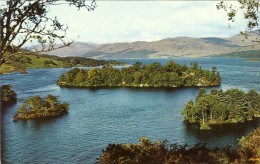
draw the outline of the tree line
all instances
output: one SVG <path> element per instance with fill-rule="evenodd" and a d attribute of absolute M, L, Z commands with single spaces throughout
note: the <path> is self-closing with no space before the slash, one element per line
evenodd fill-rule
<path fill-rule="evenodd" d="M 74 87 L 91 87 L 114 86 L 144 87 L 169 87 L 204 86 L 216 86 L 221 84 L 221 78 L 219 73 L 216 67 L 213 67 L 211 71 L 203 69 L 196 63 L 192 63 L 190 67 L 186 65 L 180 65 L 172 61 L 170 61 L 163 66 L 158 62 L 148 65 L 142 65 L 142 63 L 138 62 L 133 65 L 129 67 L 120 69 L 109 66 L 105 66 L 102 68 L 95 68 L 90 70 L 86 70 L 77 68 L 72 69 L 65 74 L 62 74 L 57 82 L 57 84 L 61 86 Z"/>
<path fill-rule="evenodd" d="M 260 95 L 254 90 L 250 90 L 247 94 L 241 90 L 237 89 L 230 89 L 226 91 L 220 90 L 212 89 L 208 95 L 205 89 L 201 89 L 196 97 L 195 101 L 189 101 L 186 105 L 182 112 L 184 116 L 185 120 L 191 123 L 200 123 L 202 129 L 207 129 L 209 124 L 230 123 L 242 123 L 249 120 L 253 120 L 256 117 L 260 117 Z"/>
<path fill-rule="evenodd" d="M 5 63 L 7 64 L 16 66 L 17 65 L 30 64 L 34 64 L 34 60 L 32 60 L 33 55 L 35 58 L 40 59 L 46 58 L 47 59 L 43 61 L 44 63 L 42 64 L 47 65 L 51 64 L 54 65 L 58 65 L 55 62 L 59 61 L 63 63 L 63 67 L 82 66 L 92 67 L 96 66 L 107 65 L 124 65 L 124 63 L 114 60 L 99 60 L 83 57 L 62 57 L 51 55 L 37 55 L 36 53 L 28 51 L 28 52 L 23 55 L 18 55 L 10 57 L 10 59 Z"/>
<path fill-rule="evenodd" d="M 55 58 L 56 60 L 61 61 L 65 63 L 67 67 L 78 66 L 84 66 L 91 67 L 105 65 L 124 65 L 124 63 L 114 60 L 99 60 L 83 57 L 63 57 L 51 56 L 51 58 Z"/>

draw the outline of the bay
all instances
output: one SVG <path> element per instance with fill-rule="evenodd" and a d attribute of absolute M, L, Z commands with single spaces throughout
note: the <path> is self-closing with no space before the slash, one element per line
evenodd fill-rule
<path fill-rule="evenodd" d="M 146 136 L 154 141 L 167 139 L 171 143 L 187 144 L 206 143 L 210 147 L 231 145 L 235 147 L 241 137 L 260 125 L 260 120 L 256 120 L 245 124 L 229 124 L 214 127 L 211 131 L 200 131 L 198 126 L 186 124 L 180 112 L 189 100 L 194 99 L 200 88 L 189 87 L 191 88 L 94 88 L 90 89 L 66 88 L 61 88 L 55 84 L 61 74 L 69 70 L 69 68 L 55 68 L 53 69 L 29 69 L 27 74 L 22 74 L 16 73 L 1 75 L 1 84 L 12 84 L 14 89 L 18 95 L 18 103 L 3 110 L 0 117 L 2 118 L 1 127 L 2 132 L 1 144 L 2 163 L 94 163 L 99 156 L 109 143 L 137 143 L 141 137 Z M 177 58 L 175 59 L 124 59 L 120 60 L 128 63 L 133 64 L 137 61 L 147 64 L 157 62 L 164 64 L 170 60 L 172 60 L 180 64 L 185 64 L 189 65 L 193 62 L 198 62 L 203 68 L 210 69 L 215 65 L 218 69 L 222 77 L 222 85 L 216 88 L 226 90 L 232 88 L 237 88 L 247 91 L 250 89 L 255 89 L 260 92 L 260 62 L 247 62 L 243 59 L 213 58 Z M 15 111 L 22 103 L 22 101 L 34 95 L 45 96 L 49 93 L 59 97 L 59 101 L 67 101 L 71 104 L 69 114 L 56 118 L 13 122 L 12 117 Z"/>

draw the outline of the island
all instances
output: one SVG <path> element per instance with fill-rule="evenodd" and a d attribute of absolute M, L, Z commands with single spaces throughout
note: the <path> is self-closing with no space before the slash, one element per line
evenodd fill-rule
<path fill-rule="evenodd" d="M 13 117 L 13 120 L 20 120 L 33 119 L 45 117 L 53 117 L 61 115 L 67 113 L 69 109 L 69 105 L 67 102 L 63 103 L 60 103 L 56 97 L 50 94 L 43 98 L 43 99 L 39 96 L 33 96 L 28 99 L 24 101 L 20 108 L 16 111 Z"/>
<path fill-rule="evenodd" d="M 140 163 L 148 164 L 177 163 L 181 164 L 192 163 L 210 163 L 214 164 L 235 163 L 250 163 L 255 164 L 260 161 L 259 150 L 260 152 L 260 128 L 257 128 L 239 141 L 238 146 L 234 151 L 229 146 L 223 147 L 207 148 L 205 144 L 198 144 L 189 146 L 187 145 L 171 144 L 165 141 L 159 141 L 153 142 L 146 137 L 141 138 L 139 144 L 109 144 L 98 159 L 99 164 L 121 163 L 142 164 Z"/>
<path fill-rule="evenodd" d="M 106 66 L 102 68 L 96 68 L 88 70 L 81 69 L 75 68 L 69 71 L 65 74 L 62 74 L 57 82 L 58 85 L 64 87 L 174 87 L 203 86 L 217 86 L 221 84 L 221 78 L 219 73 L 216 67 L 213 67 L 211 71 L 203 69 L 196 63 L 192 63 L 190 67 L 184 65 L 180 65 L 172 61 L 170 61 L 163 66 L 158 62 L 153 63 L 148 65 L 142 65 L 142 63 L 138 62 L 131 66 L 126 68 L 115 68 L 110 66 Z"/>
<path fill-rule="evenodd" d="M 16 103 L 17 99 L 17 95 L 14 90 L 13 90 L 11 85 L 7 84 L 8 85 L 3 85 L 0 87 L 1 95 L 0 93 L 1 97 L 1 109 L 5 107 L 6 106 Z"/>
<path fill-rule="evenodd" d="M 210 129 L 209 125 L 213 124 L 234 123 L 241 123 L 252 120 L 257 117 L 260 117 L 260 94 L 254 90 L 250 90 L 247 94 L 241 90 L 237 89 L 230 89 L 226 91 L 220 90 L 212 89 L 208 95 L 205 89 L 200 89 L 195 101 L 189 101 L 186 105 L 182 112 L 185 119 L 190 123 L 199 123 L 201 129 Z"/>
<path fill-rule="evenodd" d="M 0 74 L 7 73 L 15 72 L 16 71 L 22 73 L 27 73 L 25 69 L 34 68 L 59 68 L 78 67 L 84 66 L 86 67 L 90 67 L 106 65 L 124 65 L 124 63 L 118 61 L 112 60 L 99 60 L 82 57 L 60 57 L 52 55 L 42 54 L 38 54 L 34 52 L 29 51 L 26 53 L 21 54 L 23 55 L 18 55 L 10 57 L 0 68 Z"/>

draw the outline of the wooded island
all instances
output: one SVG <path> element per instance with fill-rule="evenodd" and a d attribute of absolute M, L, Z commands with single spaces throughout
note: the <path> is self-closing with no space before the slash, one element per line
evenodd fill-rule
<path fill-rule="evenodd" d="M 190 67 L 184 65 L 180 65 L 172 61 L 170 61 L 163 66 L 158 62 L 148 65 L 143 65 L 139 61 L 132 66 L 125 68 L 118 69 L 110 66 L 106 66 L 102 68 L 95 68 L 90 70 L 86 70 L 77 68 L 72 69 L 65 74 L 62 74 L 57 82 L 58 86 L 69 87 L 117 87 L 121 86 L 130 87 L 175 87 L 198 86 L 217 86 L 221 84 L 221 78 L 219 73 L 216 67 L 213 67 L 211 71 L 202 69 L 197 63 L 192 63 Z"/>
<path fill-rule="evenodd" d="M 56 97 L 50 94 L 43 98 L 43 99 L 39 96 L 33 96 L 23 102 L 22 106 L 17 110 L 13 117 L 13 120 L 19 120 L 32 119 L 46 117 L 52 117 L 61 115 L 67 113 L 69 109 L 69 104 L 65 102 L 66 103 L 60 103 Z"/>
<path fill-rule="evenodd" d="M 237 89 L 231 89 L 226 91 L 213 89 L 211 91 L 208 95 L 205 89 L 200 89 L 195 101 L 189 101 L 186 105 L 182 112 L 184 116 L 185 120 L 186 120 L 190 123 L 200 123 L 202 129 L 210 129 L 209 125 L 212 124 L 235 123 L 242 123 L 249 120 L 252 120 L 257 117 L 260 117 L 260 95 L 254 90 L 250 90 L 247 94 L 241 90 Z"/>

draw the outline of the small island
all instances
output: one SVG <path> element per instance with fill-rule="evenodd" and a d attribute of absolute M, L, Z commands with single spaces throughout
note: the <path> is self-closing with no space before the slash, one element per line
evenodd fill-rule
<path fill-rule="evenodd" d="M 0 87 L 1 95 L 0 93 L 1 97 L 1 108 L 5 108 L 3 107 L 16 103 L 17 99 L 17 95 L 14 90 L 13 90 L 11 85 L 3 85 Z"/>
<path fill-rule="evenodd" d="M 221 84 L 221 78 L 219 73 L 216 67 L 213 67 L 211 71 L 202 69 L 197 63 L 192 63 L 190 67 L 184 65 L 180 65 L 172 61 L 170 61 L 163 66 L 158 62 L 148 65 L 142 65 L 142 63 L 138 62 L 133 65 L 129 67 L 120 69 L 114 68 L 110 66 L 106 66 L 102 68 L 95 68 L 90 70 L 86 70 L 77 68 L 72 69 L 65 74 L 62 74 L 57 82 L 58 85 L 64 87 L 129 87 L 177 87 L 200 86 L 217 86 Z"/>
<path fill-rule="evenodd" d="M 65 102 L 66 103 L 60 103 L 56 97 L 50 94 L 43 98 L 43 99 L 39 96 L 35 96 L 31 97 L 23 102 L 22 106 L 17 110 L 13 117 L 13 120 L 20 120 L 33 119 L 45 117 L 52 117 L 61 115 L 67 113 L 69 109 L 69 104 Z"/>
<path fill-rule="evenodd" d="M 237 89 L 230 89 L 226 91 L 213 89 L 211 91 L 208 95 L 205 89 L 200 89 L 200 90 L 196 98 L 195 102 L 191 100 L 186 105 L 182 112 L 184 116 L 185 120 L 186 120 L 190 123 L 198 123 L 202 126 L 200 128 L 205 130 L 210 129 L 210 125 L 214 124 L 233 123 L 241 123 L 252 120 L 257 117 L 260 117 L 260 95 L 254 90 L 250 90 L 247 94 L 241 90 Z"/>

